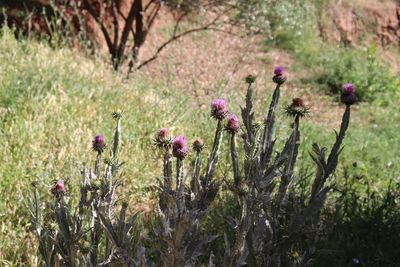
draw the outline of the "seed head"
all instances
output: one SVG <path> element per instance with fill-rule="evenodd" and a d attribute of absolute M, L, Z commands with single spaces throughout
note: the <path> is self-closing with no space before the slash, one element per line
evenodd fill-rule
<path fill-rule="evenodd" d="M 228 113 L 228 110 L 226 101 L 223 99 L 216 99 L 212 101 L 211 108 L 211 116 L 216 119 L 218 120 L 222 120 L 227 117 Z"/>
<path fill-rule="evenodd" d="M 185 136 L 181 135 L 175 137 L 172 142 L 172 152 L 173 156 L 177 158 L 182 160 L 188 155 L 189 151 L 187 140 Z"/>
<path fill-rule="evenodd" d="M 204 149 L 204 141 L 201 139 L 199 138 L 195 140 L 192 145 L 193 149 L 194 150 L 199 153 Z"/>
<path fill-rule="evenodd" d="M 239 131 L 240 127 L 240 123 L 238 117 L 234 114 L 232 114 L 228 119 L 228 120 L 227 124 L 225 128 L 229 133 L 233 135 L 237 133 Z"/>
<path fill-rule="evenodd" d="M 104 135 L 100 134 L 96 136 L 95 136 L 93 140 L 92 141 L 92 147 L 96 152 L 100 153 L 104 152 L 104 150 L 106 146 Z"/>
<path fill-rule="evenodd" d="M 301 117 L 302 117 L 309 113 L 309 108 L 306 106 L 301 98 L 293 98 L 292 101 L 291 105 L 289 105 L 286 107 L 286 111 L 287 115 L 294 117 L 298 116 Z"/>

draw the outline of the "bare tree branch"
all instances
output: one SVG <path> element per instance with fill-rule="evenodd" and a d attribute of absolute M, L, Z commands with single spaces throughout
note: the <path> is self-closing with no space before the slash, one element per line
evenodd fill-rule
<path fill-rule="evenodd" d="M 174 33 L 172 37 L 163 43 L 152 56 L 138 65 L 136 69 L 140 69 L 151 62 L 155 60 L 165 47 L 166 47 L 171 43 L 189 34 L 196 32 L 205 31 L 205 30 L 224 31 L 221 29 L 211 27 L 215 25 L 217 25 L 216 24 L 222 16 L 228 13 L 231 9 L 227 9 L 216 17 L 212 21 L 201 27 L 190 29 L 179 34 L 176 34 L 177 29 L 177 25 L 181 22 L 182 18 L 179 18 L 175 25 L 174 29 Z M 131 72 L 131 69 L 128 71 Z"/>

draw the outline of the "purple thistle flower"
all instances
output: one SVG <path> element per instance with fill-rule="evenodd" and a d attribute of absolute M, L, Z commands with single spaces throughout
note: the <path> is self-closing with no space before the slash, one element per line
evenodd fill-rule
<path fill-rule="evenodd" d="M 51 191 L 55 197 L 60 197 L 66 193 L 66 188 L 65 184 L 63 180 L 57 180 Z"/>
<path fill-rule="evenodd" d="M 240 127 L 240 123 L 238 117 L 234 114 L 232 114 L 229 118 L 227 124 L 225 128 L 231 135 L 235 134 L 239 131 Z"/>
<path fill-rule="evenodd" d="M 204 146 L 204 142 L 203 140 L 198 138 L 198 139 L 195 140 L 192 145 L 193 149 L 197 152 L 201 152 L 203 150 Z"/>
<path fill-rule="evenodd" d="M 277 75 L 282 75 L 286 72 L 285 71 L 284 67 L 280 66 L 276 67 L 274 70 L 274 74 Z"/>
<path fill-rule="evenodd" d="M 216 99 L 212 101 L 211 108 L 211 116 L 216 119 L 219 120 L 221 120 L 227 117 L 228 113 L 228 110 L 226 101 L 223 99 Z"/>
<path fill-rule="evenodd" d="M 98 153 L 102 153 L 104 150 L 106 146 L 104 135 L 100 134 L 96 136 L 95 136 L 92 142 L 92 146 L 93 150 L 97 151 Z"/>
<path fill-rule="evenodd" d="M 62 180 L 57 180 L 55 186 L 55 190 L 57 193 L 61 193 L 66 191 L 64 181 Z"/>
<path fill-rule="evenodd" d="M 279 66 L 274 69 L 274 74 L 272 81 L 273 79 L 273 82 L 279 85 L 283 84 L 287 79 L 286 75 L 286 71 L 283 67 Z"/>
<path fill-rule="evenodd" d="M 172 142 L 172 152 L 173 156 L 177 158 L 182 160 L 186 157 L 189 152 L 189 149 L 186 137 L 182 135 L 178 135 L 180 136 L 175 137 Z"/>
<path fill-rule="evenodd" d="M 350 83 L 347 83 L 342 86 L 342 93 L 346 95 L 355 94 L 356 90 L 356 89 L 355 85 Z"/>

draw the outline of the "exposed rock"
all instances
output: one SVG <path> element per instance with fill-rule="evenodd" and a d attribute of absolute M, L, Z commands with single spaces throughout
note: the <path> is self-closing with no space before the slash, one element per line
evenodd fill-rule
<path fill-rule="evenodd" d="M 328 11 L 326 11 L 328 19 L 325 17 L 320 26 L 321 35 L 328 41 L 341 42 L 347 45 L 351 45 L 355 46 L 363 41 L 370 41 L 371 38 L 384 47 L 391 45 L 396 45 L 400 44 L 400 3 L 388 1 L 381 3 L 375 1 L 374 5 L 353 6 L 346 4 L 331 4 Z"/>

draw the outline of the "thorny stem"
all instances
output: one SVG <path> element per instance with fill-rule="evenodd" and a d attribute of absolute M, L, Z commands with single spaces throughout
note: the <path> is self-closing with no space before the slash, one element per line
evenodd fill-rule
<path fill-rule="evenodd" d="M 100 169 L 101 163 L 102 153 L 100 152 L 98 152 L 95 163 L 95 166 L 94 173 L 97 178 L 99 178 L 100 174 Z"/>
<path fill-rule="evenodd" d="M 272 149 L 272 139 L 274 131 L 274 127 L 277 107 L 279 101 L 280 93 L 280 86 L 281 85 L 277 84 L 275 89 L 273 95 L 270 105 L 267 117 L 265 120 L 265 125 L 262 142 L 262 148 L 260 158 L 260 163 L 262 168 L 265 168 L 266 164 L 268 164 L 270 159 L 270 152 Z"/>
<path fill-rule="evenodd" d="M 235 134 L 231 135 L 231 156 L 233 168 L 234 182 L 236 187 L 238 188 L 240 184 L 239 167 L 238 159 L 238 155 Z"/>
<path fill-rule="evenodd" d="M 246 95 L 246 105 L 244 109 L 242 109 L 242 116 L 243 120 L 246 130 L 248 139 L 250 144 L 253 145 L 255 140 L 253 124 L 253 83 L 249 83 Z"/>
<path fill-rule="evenodd" d="M 171 190 L 172 188 L 172 156 L 170 150 L 166 150 L 164 156 L 163 168 L 164 182 L 164 186 L 167 188 Z"/>
<path fill-rule="evenodd" d="M 332 148 L 331 152 L 328 158 L 328 170 L 327 174 L 328 176 L 333 172 L 336 167 L 339 153 L 340 153 L 341 145 L 344 139 L 346 131 L 347 131 L 349 125 L 351 109 L 350 110 L 350 105 L 346 105 L 346 109 L 343 115 L 340 130 L 336 137 L 336 141 Z"/>
<path fill-rule="evenodd" d="M 273 217 L 274 234 L 274 242 L 277 242 L 277 232 L 278 216 L 281 206 L 283 200 L 286 194 L 287 189 L 290 183 L 292 178 L 294 165 L 296 161 L 298 143 L 299 133 L 299 116 L 296 116 L 294 122 L 293 131 L 291 137 L 290 144 L 289 157 L 286 162 L 284 172 L 282 176 L 280 185 Z"/>
<path fill-rule="evenodd" d="M 196 153 L 196 156 L 194 166 L 192 181 L 192 191 L 196 196 L 200 189 L 199 177 L 200 175 L 201 157 L 201 153 L 200 151 Z"/>
<path fill-rule="evenodd" d="M 177 159 L 176 167 L 177 175 L 177 180 L 176 191 L 177 195 L 176 199 L 178 212 L 179 217 L 181 215 L 184 209 L 185 204 L 184 193 L 185 180 L 184 169 L 184 164 L 182 159 Z"/>
<path fill-rule="evenodd" d="M 217 128 L 216 129 L 215 136 L 211 153 L 208 161 L 206 177 L 205 178 L 205 186 L 207 186 L 211 179 L 214 173 L 216 166 L 218 162 L 218 155 L 221 142 L 223 134 L 223 125 L 222 120 L 218 120 Z"/>

